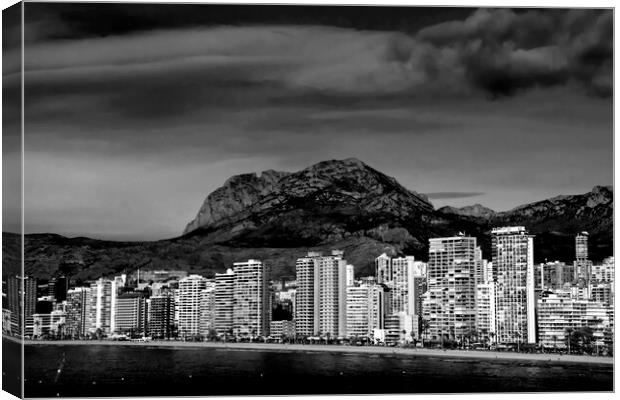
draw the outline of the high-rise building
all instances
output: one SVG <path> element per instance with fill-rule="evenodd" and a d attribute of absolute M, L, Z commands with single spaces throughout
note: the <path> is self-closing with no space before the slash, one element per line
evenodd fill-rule
<path fill-rule="evenodd" d="M 403 312 L 409 315 L 420 315 L 421 297 L 423 293 L 420 292 L 420 286 L 425 279 L 426 269 L 426 264 L 420 262 L 416 262 L 413 256 L 408 256 L 404 257 L 391 259 L 391 266 L 390 270 L 392 275 L 388 279 L 387 284 L 391 289 L 391 305 L 390 309 L 392 313 Z"/>
<path fill-rule="evenodd" d="M 215 282 L 209 281 L 206 289 L 202 290 L 201 295 L 200 325 L 200 329 L 201 335 L 208 336 L 211 331 L 215 329 Z"/>
<path fill-rule="evenodd" d="M 117 295 L 115 318 L 115 332 L 145 335 L 147 331 L 147 303 L 143 292 L 129 292 Z"/>
<path fill-rule="evenodd" d="M 427 292 L 423 304 L 423 315 L 429 325 L 428 330 L 429 337 L 433 340 L 462 340 L 473 332 L 475 325 L 475 306 L 476 290 L 475 279 L 476 257 L 476 238 L 462 235 L 451 237 L 429 239 L 429 259 L 427 267 Z"/>
<path fill-rule="evenodd" d="M 214 328 L 219 335 L 232 334 L 233 328 L 233 310 L 235 279 L 235 275 L 232 269 L 228 269 L 226 273 L 219 273 L 215 274 L 214 314 Z"/>
<path fill-rule="evenodd" d="M 90 296 L 91 292 L 90 287 L 79 287 L 68 290 L 66 302 L 66 332 L 69 337 L 74 338 L 78 338 L 86 336 L 89 332 L 90 326 Z"/>
<path fill-rule="evenodd" d="M 346 337 L 363 337 L 372 338 L 375 329 L 383 329 L 384 315 L 383 287 L 380 285 L 347 286 L 346 307 Z"/>
<path fill-rule="evenodd" d="M 147 313 L 148 311 L 148 332 L 151 337 L 158 339 L 169 338 L 174 335 L 174 330 L 175 326 L 174 321 L 175 306 L 174 301 L 174 295 L 170 292 L 165 292 L 159 295 L 150 297 L 148 300 Z"/>
<path fill-rule="evenodd" d="M 301 335 L 328 335 L 332 337 L 344 336 L 346 332 L 346 262 L 341 251 L 333 250 L 331 256 L 322 256 L 321 253 L 311 252 L 306 257 L 298 259 L 296 264 L 297 278 L 296 307 L 295 313 L 296 319 L 296 332 Z"/>
<path fill-rule="evenodd" d="M 89 333 L 95 333 L 100 332 L 105 335 L 109 335 L 115 331 L 115 319 L 117 294 L 117 281 L 103 278 L 101 278 L 91 284 L 90 289 L 90 295 L 89 318 L 90 322 Z"/>
<path fill-rule="evenodd" d="M 392 275 L 391 270 L 391 258 L 387 254 L 383 253 L 375 259 L 375 268 L 377 280 L 377 283 L 381 284 L 389 281 Z"/>
<path fill-rule="evenodd" d="M 315 334 L 314 317 L 315 276 L 315 262 L 314 258 L 319 256 L 313 253 L 308 253 L 308 257 L 300 258 L 296 260 L 296 278 L 297 282 L 296 297 L 296 302 L 294 310 L 294 315 L 296 334 L 302 336 L 311 336 Z"/>
<path fill-rule="evenodd" d="M 238 262 L 233 264 L 233 271 L 235 275 L 234 286 L 233 331 L 235 335 L 248 336 L 267 336 L 269 333 L 269 325 L 271 314 L 268 285 L 268 268 L 259 260 L 251 260 L 244 262 Z"/>
<path fill-rule="evenodd" d="M 32 277 L 10 276 L 7 280 L 7 294 L 8 308 L 11 312 L 12 331 L 23 335 L 26 322 L 24 318 L 32 322 L 32 315 L 34 314 L 37 300 L 37 279 Z"/>
<path fill-rule="evenodd" d="M 588 232 L 584 231 L 576 235 L 575 240 L 575 271 L 574 280 L 581 285 L 588 285 L 590 278 L 590 271 L 593 263 L 588 258 Z"/>
<path fill-rule="evenodd" d="M 491 341 L 495 333 L 495 323 L 496 319 L 495 312 L 495 284 L 491 282 L 476 285 L 476 330 L 479 341 Z"/>
<path fill-rule="evenodd" d="M 66 300 L 67 292 L 69 288 L 69 278 L 63 275 L 53 277 L 49 280 L 48 285 L 48 295 L 54 297 L 58 303 L 62 302 Z"/>
<path fill-rule="evenodd" d="M 538 264 L 537 272 L 538 276 L 535 283 L 535 288 L 543 290 L 551 290 L 563 287 L 564 285 L 573 281 L 574 277 L 574 268 L 572 265 L 568 266 L 563 262 L 557 261 Z"/>
<path fill-rule="evenodd" d="M 496 328 L 496 339 L 498 343 L 535 343 L 536 339 L 535 312 L 534 274 L 533 257 L 533 236 L 528 234 L 523 226 L 495 228 L 492 231 L 492 258 L 495 284 Z"/>
<path fill-rule="evenodd" d="M 346 266 L 346 286 L 354 286 L 355 279 L 354 274 L 354 266 L 349 264 L 349 265 Z"/>
<path fill-rule="evenodd" d="M 202 292 L 207 287 L 207 279 L 199 275 L 193 274 L 184 278 L 179 281 L 179 334 L 181 337 L 196 336 L 200 334 L 200 320 Z"/>

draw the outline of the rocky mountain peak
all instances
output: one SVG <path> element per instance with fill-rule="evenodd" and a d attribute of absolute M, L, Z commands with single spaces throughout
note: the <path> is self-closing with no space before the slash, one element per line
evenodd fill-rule
<path fill-rule="evenodd" d="M 368 215 L 388 214 L 403 219 L 418 212 L 433 212 L 433 207 L 425 196 L 408 190 L 402 186 L 393 178 L 385 175 L 355 158 L 349 158 L 342 160 L 331 160 L 320 162 L 295 173 L 288 173 L 269 170 L 260 174 L 244 174 L 235 176 L 227 180 L 223 186 L 207 196 L 195 219 L 188 224 L 184 231 L 184 235 L 200 228 L 218 229 L 225 225 L 235 226 L 226 233 L 246 231 L 256 226 L 259 219 L 262 225 L 267 221 L 275 220 L 287 213 L 306 213 L 310 219 L 318 220 L 320 214 L 359 216 Z"/>
<path fill-rule="evenodd" d="M 458 208 L 449 206 L 442 207 L 438 211 L 442 213 L 450 214 L 454 214 L 463 216 L 488 219 L 494 217 L 497 213 L 493 210 L 480 204 L 473 204 L 475 205 L 466 206 Z"/>

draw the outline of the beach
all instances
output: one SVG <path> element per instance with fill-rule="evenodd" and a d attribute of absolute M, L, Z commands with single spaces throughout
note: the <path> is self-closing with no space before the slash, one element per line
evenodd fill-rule
<path fill-rule="evenodd" d="M 26 346 L 55 346 L 70 345 L 87 346 L 92 345 L 115 346 L 149 347 L 188 348 L 206 348 L 225 349 L 241 351 L 250 351 L 254 350 L 261 351 L 288 352 L 320 352 L 356 354 L 360 353 L 373 354 L 389 354 L 450 357 L 451 358 L 469 358 L 507 360 L 520 360 L 598 364 L 613 364 L 615 360 L 611 357 L 601 357 L 582 355 L 539 354 L 474 350 L 449 350 L 418 348 L 409 348 L 374 346 L 323 345 L 263 343 L 209 342 L 161 341 L 136 342 L 126 341 L 92 340 L 72 340 L 70 341 L 25 341 Z"/>

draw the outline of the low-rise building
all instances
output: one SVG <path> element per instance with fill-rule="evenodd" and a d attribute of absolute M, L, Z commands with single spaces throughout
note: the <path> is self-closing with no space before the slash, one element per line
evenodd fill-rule
<path fill-rule="evenodd" d="M 282 340 L 286 338 L 295 338 L 295 321 L 282 320 L 278 321 L 270 321 L 270 337 L 278 340 Z"/>
<path fill-rule="evenodd" d="M 592 330 L 594 344 L 601 346 L 605 345 L 605 338 L 613 328 L 613 307 L 599 302 L 588 300 L 571 298 L 570 293 L 548 293 L 538 300 L 537 309 L 538 331 L 538 343 L 546 347 L 563 348 L 568 347 L 568 335 L 570 331 L 587 327 Z"/>

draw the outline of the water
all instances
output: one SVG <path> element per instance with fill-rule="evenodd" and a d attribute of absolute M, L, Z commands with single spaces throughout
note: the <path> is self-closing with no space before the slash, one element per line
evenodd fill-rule
<path fill-rule="evenodd" d="M 25 397 L 86 396 L 157 396 L 324 394 L 397 393 L 449 393 L 468 392 L 613 391 L 613 365 L 504 360 L 462 359 L 420 355 L 374 354 L 315 352 L 311 353 L 203 348 L 176 348 L 116 346 L 79 346 L 70 345 L 25 346 Z"/>

